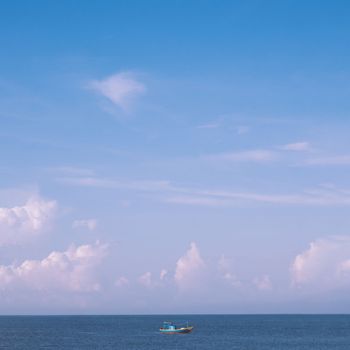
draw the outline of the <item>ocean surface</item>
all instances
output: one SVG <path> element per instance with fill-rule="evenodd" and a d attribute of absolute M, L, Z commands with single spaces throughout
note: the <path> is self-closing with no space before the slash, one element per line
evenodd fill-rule
<path fill-rule="evenodd" d="M 191 315 L 181 316 L 174 316 L 4 316 L 0 317 L 0 349 L 128 349 L 132 350 L 165 349 L 198 349 L 202 350 L 211 349 L 282 350 L 287 349 L 302 350 L 306 349 L 329 350 L 350 350 L 350 315 L 344 315 L 208 315 Z M 188 334 L 168 335 L 160 334 L 158 330 L 164 320 L 169 320 L 181 322 L 188 320 L 195 328 L 193 333 Z"/>

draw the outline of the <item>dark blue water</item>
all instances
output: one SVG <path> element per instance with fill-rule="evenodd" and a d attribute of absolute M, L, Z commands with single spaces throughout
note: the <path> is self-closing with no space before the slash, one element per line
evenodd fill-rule
<path fill-rule="evenodd" d="M 131 349 L 155 349 L 192 349 L 198 349 L 202 350 L 211 349 L 282 350 L 287 349 L 304 350 L 309 349 L 326 350 L 350 350 L 350 316 L 344 315 L 325 316 L 320 315 L 314 316 L 272 316 L 244 316 L 238 315 L 212 316 L 196 316 L 42 316 L 34 317 L 28 316 L 0 317 L 0 349 Z M 159 333 L 158 329 L 163 320 L 184 321 L 188 319 L 195 327 L 194 333 L 181 335 L 164 335 Z"/>

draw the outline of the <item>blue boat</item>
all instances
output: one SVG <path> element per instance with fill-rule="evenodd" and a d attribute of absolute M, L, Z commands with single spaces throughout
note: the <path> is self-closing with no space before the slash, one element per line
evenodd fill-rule
<path fill-rule="evenodd" d="M 193 326 L 189 326 L 187 321 L 187 325 L 178 327 L 173 323 L 171 322 L 163 322 L 163 326 L 160 328 L 160 332 L 164 334 L 182 334 L 189 333 L 193 330 Z"/>

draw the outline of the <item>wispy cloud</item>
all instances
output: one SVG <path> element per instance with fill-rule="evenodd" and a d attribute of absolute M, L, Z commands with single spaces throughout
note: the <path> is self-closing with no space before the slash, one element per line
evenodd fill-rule
<path fill-rule="evenodd" d="M 208 206 L 233 206 L 251 204 L 269 204 L 323 206 L 339 206 L 350 205 L 350 189 L 343 189 L 332 186 L 326 186 L 322 185 L 296 193 L 286 194 L 252 192 L 246 191 L 236 191 L 224 189 L 214 189 L 196 188 L 176 185 L 168 181 L 162 180 L 158 181 L 140 180 L 135 181 L 129 180 L 121 180 L 92 177 L 77 177 L 69 178 L 65 177 L 57 180 L 64 184 L 88 187 L 119 189 L 127 189 L 134 191 L 157 194 L 155 200 L 171 204 L 195 205 Z"/>
<path fill-rule="evenodd" d="M 350 165 L 350 155 L 346 154 L 344 155 L 338 155 L 322 157 L 308 158 L 310 159 L 305 160 L 304 164 L 306 165 L 323 166 L 335 166 L 340 165 L 338 166 L 346 165 Z"/>
<path fill-rule="evenodd" d="M 106 98 L 115 105 L 119 107 L 125 111 L 128 111 L 133 100 L 138 96 L 142 94 L 146 91 L 145 85 L 139 81 L 137 79 L 134 73 L 130 72 L 121 72 L 100 80 L 94 80 L 89 83 L 88 87 L 100 95 L 104 96 Z"/>
<path fill-rule="evenodd" d="M 133 181 L 127 180 L 121 180 L 104 178 L 94 177 L 63 177 L 56 180 L 65 184 L 89 187 L 104 188 L 125 189 L 145 191 L 154 191 L 167 190 L 171 189 L 169 181 L 160 180 L 156 181 L 146 180 L 137 180 Z"/>
<path fill-rule="evenodd" d="M 309 142 L 304 141 L 302 142 L 291 143 L 278 147 L 282 150 L 289 151 L 301 152 L 310 151 L 311 147 L 309 143 Z"/>
<path fill-rule="evenodd" d="M 207 124 L 203 124 L 196 127 L 199 129 L 215 129 L 221 126 L 220 125 L 219 123 L 209 123 Z"/>
<path fill-rule="evenodd" d="M 171 196 L 165 199 L 165 202 L 170 203 L 179 204 L 192 205 L 209 206 L 213 206 L 228 205 L 227 201 L 221 199 L 208 196 L 190 195 L 184 195 L 180 196 L 176 195 L 177 196 Z"/>
<path fill-rule="evenodd" d="M 298 205 L 319 205 L 323 206 L 336 205 L 350 205 L 350 191 L 331 187 L 319 186 L 313 189 L 305 190 L 301 193 L 297 194 L 265 194 L 253 192 L 214 191 L 213 190 L 205 191 L 201 191 L 201 194 L 213 197 L 235 201 L 251 202 L 271 204 Z"/>
<path fill-rule="evenodd" d="M 310 143 L 306 141 L 290 143 L 284 145 L 272 147 L 264 149 L 256 149 L 226 152 L 215 154 L 208 154 L 201 157 L 208 160 L 218 160 L 230 162 L 253 163 L 261 163 L 263 164 L 273 162 L 288 162 L 290 159 L 290 155 L 287 153 L 294 152 L 299 153 L 312 151 Z M 249 127 L 242 126 L 237 129 L 238 135 L 249 131 Z"/>
<path fill-rule="evenodd" d="M 77 220 L 73 221 L 72 227 L 75 228 L 85 228 L 91 231 L 93 231 L 96 229 L 97 225 L 97 220 L 95 219 L 79 219 L 81 220 Z"/>
<path fill-rule="evenodd" d="M 73 166 L 59 166 L 57 167 L 53 167 L 46 169 L 50 172 L 55 174 L 59 174 L 61 176 L 92 176 L 94 175 L 94 171 L 92 169 L 84 168 Z"/>
<path fill-rule="evenodd" d="M 209 160 L 222 160 L 234 162 L 246 162 L 261 163 L 272 162 L 278 159 L 278 153 L 273 151 L 261 149 L 255 149 L 257 150 L 252 150 L 233 152 L 224 153 L 209 155 L 202 157 Z"/>
<path fill-rule="evenodd" d="M 232 126 L 231 123 L 229 123 L 225 122 L 221 117 L 218 121 L 215 121 L 199 125 L 195 128 L 200 129 L 218 129 L 220 128 L 225 129 L 232 130 L 238 135 L 242 135 L 247 133 L 250 131 L 250 127 L 246 125 L 236 125 Z"/>

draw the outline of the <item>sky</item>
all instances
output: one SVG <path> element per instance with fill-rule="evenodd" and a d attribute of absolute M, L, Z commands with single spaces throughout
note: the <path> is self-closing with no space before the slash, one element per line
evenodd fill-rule
<path fill-rule="evenodd" d="M 350 313 L 350 118 L 350 33 L 348 1 L 207 0 L 33 1 L 3 0 L 0 9 L 0 314 L 78 314 Z"/>

